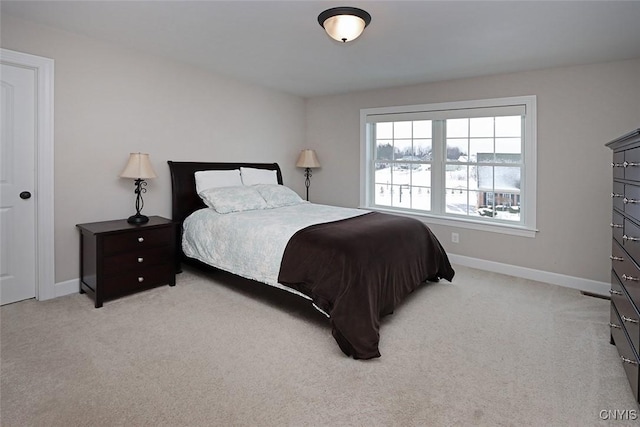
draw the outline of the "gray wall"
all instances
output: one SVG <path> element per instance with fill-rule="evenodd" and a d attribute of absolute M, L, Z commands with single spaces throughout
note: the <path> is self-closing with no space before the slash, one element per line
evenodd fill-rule
<path fill-rule="evenodd" d="M 535 239 L 433 225 L 432 228 L 450 253 L 605 282 L 609 280 L 610 220 L 611 154 L 603 143 L 640 126 L 640 60 L 543 70 L 312 98 L 307 100 L 217 76 L 197 68 L 8 17 L 1 16 L 1 47 L 55 59 L 55 220 L 56 282 L 78 278 L 78 235 L 74 224 L 125 217 L 133 213 L 133 182 L 118 178 L 130 151 L 149 152 L 159 178 L 149 181 L 144 213 L 170 216 L 170 183 L 166 160 L 255 161 L 280 162 L 286 184 L 303 195 L 302 172 L 293 166 L 300 148 L 316 148 L 323 167 L 313 172 L 311 197 L 314 202 L 357 207 L 359 199 L 359 109 L 365 108 L 527 95 L 538 96 L 538 233 Z M 460 233 L 460 244 L 450 243 L 451 231 Z"/>
<path fill-rule="evenodd" d="M 611 235 L 609 227 L 611 212 L 611 153 L 605 143 L 640 126 L 640 59 L 619 62 L 533 71 L 314 98 L 307 100 L 306 142 L 309 147 L 317 149 L 322 168 L 313 173 L 312 196 L 315 202 L 357 207 L 359 199 L 359 110 L 363 108 L 431 103 L 528 95 L 537 95 L 538 138 L 537 143 L 538 152 L 537 237 L 530 238 L 435 225 L 431 226 L 449 253 L 604 282 L 609 281 Z M 460 233 L 460 244 L 451 243 L 451 231 Z"/>
<path fill-rule="evenodd" d="M 304 138 L 304 99 L 213 75 L 196 68 L 8 17 L 1 16 L 1 47 L 55 59 L 55 255 L 56 283 L 73 279 L 79 276 L 78 233 L 74 226 L 79 223 L 125 218 L 134 213 L 133 180 L 118 178 L 131 152 L 148 152 L 158 177 L 149 181 L 143 214 L 170 217 L 170 200 L 171 186 L 167 160 L 279 162 L 283 170 L 284 182 L 303 195 L 303 175 L 294 165 Z"/>

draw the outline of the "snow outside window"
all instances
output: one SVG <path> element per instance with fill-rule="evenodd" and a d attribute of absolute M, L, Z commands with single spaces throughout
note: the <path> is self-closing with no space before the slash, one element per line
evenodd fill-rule
<path fill-rule="evenodd" d="M 361 110 L 361 206 L 365 208 L 429 217 L 431 222 L 531 236 L 535 235 L 536 156 L 535 124 L 536 96 L 399 107 L 378 108 Z"/>

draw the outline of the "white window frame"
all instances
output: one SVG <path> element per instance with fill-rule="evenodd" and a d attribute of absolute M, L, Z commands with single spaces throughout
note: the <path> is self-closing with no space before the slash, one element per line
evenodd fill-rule
<path fill-rule="evenodd" d="M 536 209 L 537 187 L 536 182 L 537 160 L 536 137 L 537 119 L 536 115 L 537 105 L 536 95 L 514 97 L 415 105 L 360 109 L 360 207 L 364 209 L 387 212 L 414 217 L 428 223 L 528 237 L 536 237 Z M 512 106 L 524 106 L 526 112 L 524 118 L 523 151 L 524 165 L 522 170 L 521 191 L 523 210 L 521 211 L 522 223 L 512 224 L 470 217 L 464 217 L 435 212 L 424 212 L 374 205 L 373 201 L 375 144 L 370 139 L 368 122 L 375 121 L 374 116 L 393 115 L 397 121 L 417 119 L 421 115 L 448 117 L 455 114 L 456 110 L 502 108 Z M 444 177 L 433 176 L 432 181 L 439 189 L 433 191 L 444 191 Z M 436 147 L 435 139 L 433 149 L 436 155 L 443 155 L 444 147 Z"/>

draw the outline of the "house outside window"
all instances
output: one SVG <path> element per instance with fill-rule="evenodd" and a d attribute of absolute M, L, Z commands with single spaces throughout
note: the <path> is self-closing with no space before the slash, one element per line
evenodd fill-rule
<path fill-rule="evenodd" d="M 411 106 L 367 109 L 361 110 L 361 207 L 422 217 L 431 222 L 533 237 L 535 233 L 536 157 L 535 120 L 536 96 L 521 97 Z"/>

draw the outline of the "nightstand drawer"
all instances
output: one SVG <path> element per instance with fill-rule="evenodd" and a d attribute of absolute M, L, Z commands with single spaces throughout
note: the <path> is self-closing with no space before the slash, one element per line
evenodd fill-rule
<path fill-rule="evenodd" d="M 138 249 L 144 249 L 158 246 L 167 245 L 171 240 L 175 238 L 172 227 L 163 227 L 154 229 L 144 229 L 122 233 L 113 234 L 105 236 L 103 242 L 103 252 L 105 256 Z"/>
<path fill-rule="evenodd" d="M 140 290 L 166 284 L 175 284 L 175 275 L 173 275 L 173 266 L 171 262 L 167 264 L 145 268 L 144 269 L 131 271 L 115 275 L 105 276 L 104 281 L 104 298 L 112 298 L 139 291 Z"/>
<path fill-rule="evenodd" d="M 173 221 L 157 216 L 151 216 L 146 224 L 131 225 L 126 219 L 80 224 L 76 225 L 80 232 L 80 292 L 85 293 L 94 299 L 96 308 L 102 307 L 105 301 L 119 296 L 165 284 L 175 286 L 175 269 L 176 225 Z"/>
<path fill-rule="evenodd" d="M 172 262 L 173 260 L 171 249 L 169 246 L 162 246 L 154 248 L 133 251 L 105 257 L 103 267 L 103 271 L 105 275 L 114 274 L 133 269 L 142 269 L 150 266 Z"/>

